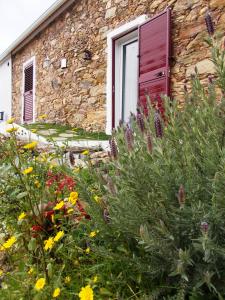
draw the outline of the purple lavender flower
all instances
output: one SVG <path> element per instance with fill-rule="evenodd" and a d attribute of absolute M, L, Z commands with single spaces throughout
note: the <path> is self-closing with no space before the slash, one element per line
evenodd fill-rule
<path fill-rule="evenodd" d="M 141 114 L 138 110 L 137 117 L 137 123 L 142 133 L 144 133 L 145 129 L 145 126 L 143 117 L 142 112 Z"/>
<path fill-rule="evenodd" d="M 111 156 L 113 159 L 117 159 L 118 155 L 118 150 L 116 142 L 114 138 L 113 137 L 110 141 Z"/>
<path fill-rule="evenodd" d="M 183 207 L 185 203 L 185 193 L 183 185 L 180 185 L 180 187 L 178 193 L 178 200 L 181 207 Z"/>
<path fill-rule="evenodd" d="M 155 124 L 156 137 L 162 138 L 163 134 L 163 128 L 161 119 L 160 115 L 158 111 L 156 111 L 154 117 L 154 126 Z"/>
<path fill-rule="evenodd" d="M 208 232 L 209 226 L 207 222 L 201 222 L 201 227 L 200 225 L 202 232 L 206 234 Z"/>
<path fill-rule="evenodd" d="M 147 137 L 147 149 L 149 153 L 152 153 L 152 147 L 153 149 L 152 142 L 152 138 L 150 132 L 148 132 Z"/>
<path fill-rule="evenodd" d="M 208 33 L 212 36 L 213 35 L 215 30 L 214 29 L 214 25 L 212 19 L 212 18 L 209 12 L 208 11 L 205 17 L 205 21 Z"/>
<path fill-rule="evenodd" d="M 133 141 L 134 143 L 133 133 L 131 129 L 127 126 L 125 133 L 125 138 L 129 152 L 130 151 L 133 149 Z"/>
<path fill-rule="evenodd" d="M 109 223 L 110 219 L 109 212 L 106 208 L 103 210 L 103 218 L 106 223 Z"/>

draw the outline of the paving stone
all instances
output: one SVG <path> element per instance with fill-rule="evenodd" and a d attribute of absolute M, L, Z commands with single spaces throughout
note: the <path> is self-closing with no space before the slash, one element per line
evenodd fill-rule
<path fill-rule="evenodd" d="M 58 133 L 57 132 L 57 130 L 55 129 L 50 129 L 46 130 L 39 130 L 38 133 L 42 135 L 46 136 L 54 134 Z"/>
<path fill-rule="evenodd" d="M 67 138 L 74 137 L 74 133 L 63 133 L 59 134 L 59 137 Z"/>
<path fill-rule="evenodd" d="M 62 142 L 67 141 L 67 138 L 63 137 L 53 137 L 52 140 L 56 142 Z"/>

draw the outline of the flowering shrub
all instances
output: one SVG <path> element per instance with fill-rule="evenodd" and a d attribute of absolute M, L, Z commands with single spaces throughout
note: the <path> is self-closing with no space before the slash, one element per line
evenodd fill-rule
<path fill-rule="evenodd" d="M 207 14 L 207 25 L 211 37 L 206 41 L 212 48 L 212 58 L 216 72 L 214 78 L 209 77 L 208 87 L 203 87 L 198 77 L 198 71 L 193 75 L 189 86 L 185 85 L 183 105 L 165 98 L 162 118 L 159 107 L 151 105 L 149 100 L 148 113 L 140 107 L 136 116 L 132 115 L 129 124 L 121 124 L 115 133 L 110 143 L 111 149 L 111 162 L 96 172 L 89 170 L 89 178 L 84 173 L 78 182 L 82 197 L 88 202 L 95 217 L 95 223 L 109 244 L 108 256 L 114 256 L 120 276 L 119 290 L 123 285 L 124 299 L 128 299 L 127 285 L 130 289 L 130 295 L 142 299 L 189 299 L 193 300 L 206 299 L 225 299 L 224 277 L 225 271 L 225 238 L 224 234 L 225 222 L 225 78 L 224 46 L 214 33 L 213 26 L 210 18 Z M 88 184 L 90 188 L 85 188 Z"/>
<path fill-rule="evenodd" d="M 15 131 L 10 130 L 11 137 L 0 144 L 2 156 L 1 161 L 0 191 L 1 211 L 0 215 L 1 223 L 0 253 L 4 258 L 0 274 L 2 282 L 0 291 L 1 299 L 34 299 L 50 299 L 54 298 L 69 299 L 79 298 L 84 300 L 93 299 L 94 295 L 102 294 L 101 299 L 105 298 L 102 287 L 105 281 L 101 281 L 96 264 L 98 260 L 92 252 L 92 247 L 99 231 L 93 229 L 90 222 L 91 216 L 86 212 L 85 203 L 80 199 L 72 170 L 63 165 L 56 166 L 53 161 L 58 154 L 39 154 L 36 149 L 37 143 L 33 142 L 23 146 L 17 145 Z"/>

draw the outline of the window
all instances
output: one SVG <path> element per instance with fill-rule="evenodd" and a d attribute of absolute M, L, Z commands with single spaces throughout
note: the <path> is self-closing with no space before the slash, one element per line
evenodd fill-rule
<path fill-rule="evenodd" d="M 29 123 L 34 122 L 34 106 L 35 86 L 35 80 L 34 82 L 35 76 L 35 60 L 33 57 L 32 59 L 25 63 L 23 69 L 23 91 L 22 104 L 23 102 L 22 109 L 22 123 Z"/>

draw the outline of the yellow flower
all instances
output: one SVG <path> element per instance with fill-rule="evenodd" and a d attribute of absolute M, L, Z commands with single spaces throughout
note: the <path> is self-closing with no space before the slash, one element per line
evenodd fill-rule
<path fill-rule="evenodd" d="M 0 271 L 0 276 L 2 276 L 4 272 L 1 268 Z"/>
<path fill-rule="evenodd" d="M 30 167 L 26 169 L 21 172 L 25 175 L 29 174 L 33 171 L 33 167 Z"/>
<path fill-rule="evenodd" d="M 94 275 L 93 282 L 93 283 L 97 283 L 98 279 L 98 278 L 97 274 L 95 277 Z"/>
<path fill-rule="evenodd" d="M 84 155 L 88 155 L 89 154 L 89 150 L 86 150 L 81 153 Z"/>
<path fill-rule="evenodd" d="M 14 236 L 13 236 L 7 240 L 2 246 L 0 249 L 1 250 L 3 250 L 11 248 L 12 246 L 16 241 L 16 237 Z"/>
<path fill-rule="evenodd" d="M 12 133 L 17 131 L 19 129 L 16 127 L 12 127 L 6 130 L 7 133 Z"/>
<path fill-rule="evenodd" d="M 34 273 L 34 269 L 31 267 L 27 273 L 30 275 Z"/>
<path fill-rule="evenodd" d="M 95 195 L 94 198 L 94 200 L 97 202 L 95 203 L 99 203 L 101 198 L 99 196 Z"/>
<path fill-rule="evenodd" d="M 71 208 L 67 210 L 68 215 L 69 214 L 74 212 L 74 210 L 75 209 Z"/>
<path fill-rule="evenodd" d="M 81 292 L 80 290 L 79 296 L 80 300 L 93 300 L 94 298 L 94 294 L 92 289 L 90 285 L 85 286 L 87 287 L 82 287 Z"/>
<path fill-rule="evenodd" d="M 87 253 L 85 254 L 89 254 L 90 252 L 90 247 L 86 248 L 85 252 Z"/>
<path fill-rule="evenodd" d="M 79 128 L 72 128 L 72 131 L 75 131 Z"/>
<path fill-rule="evenodd" d="M 50 250 L 52 249 L 54 245 L 54 241 L 53 237 L 49 237 L 47 241 L 46 239 L 44 242 L 45 246 L 44 247 L 45 251 Z"/>
<path fill-rule="evenodd" d="M 64 280 L 65 284 L 67 284 L 71 282 L 71 277 L 70 276 L 66 276 Z"/>
<path fill-rule="evenodd" d="M 35 141 L 34 142 L 24 145 L 23 148 L 28 150 L 32 150 L 36 147 L 38 143 Z"/>
<path fill-rule="evenodd" d="M 44 288 L 46 282 L 45 278 L 41 278 L 37 280 L 35 285 L 35 289 L 38 291 L 39 291 Z"/>
<path fill-rule="evenodd" d="M 92 231 L 89 235 L 89 237 L 93 238 L 94 237 L 95 237 L 97 233 L 95 232 L 97 231 Z"/>
<path fill-rule="evenodd" d="M 71 204 L 75 205 L 78 199 L 78 195 L 79 196 L 77 192 L 72 192 L 71 191 L 70 196 L 68 199 Z"/>
<path fill-rule="evenodd" d="M 79 167 L 75 167 L 77 168 L 74 168 L 73 172 L 75 173 L 79 173 L 80 172 L 80 168 Z"/>
<path fill-rule="evenodd" d="M 14 123 L 15 119 L 16 118 L 11 118 L 6 121 L 7 124 L 11 124 Z"/>
<path fill-rule="evenodd" d="M 60 292 L 60 288 L 56 288 L 53 293 L 52 296 L 53 298 L 57 298 L 60 294 L 61 290 Z"/>
<path fill-rule="evenodd" d="M 64 205 L 64 201 L 61 201 L 52 209 L 56 210 L 60 210 Z"/>
<path fill-rule="evenodd" d="M 41 115 L 37 118 L 41 120 L 48 118 L 47 117 L 47 115 L 45 114 Z"/>
<path fill-rule="evenodd" d="M 18 216 L 18 221 L 19 221 L 23 220 L 26 216 L 26 214 L 27 213 L 23 212 Z"/>
<path fill-rule="evenodd" d="M 71 198 L 76 198 L 77 200 L 78 196 L 78 193 L 76 192 L 71 192 L 70 195 Z"/>
<path fill-rule="evenodd" d="M 37 188 L 40 188 L 41 186 L 40 182 L 39 182 L 37 179 L 34 183 Z"/>
<path fill-rule="evenodd" d="M 37 129 L 31 129 L 32 134 L 33 133 L 36 133 L 37 131 Z"/>
<path fill-rule="evenodd" d="M 59 231 L 54 238 L 54 242 L 58 242 L 64 235 L 64 231 Z"/>

